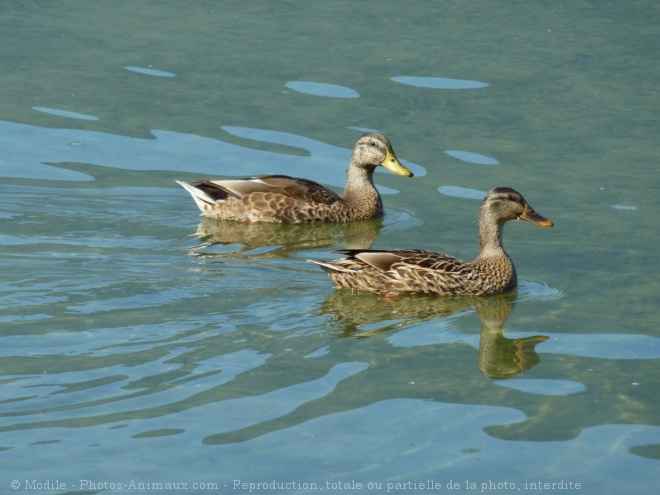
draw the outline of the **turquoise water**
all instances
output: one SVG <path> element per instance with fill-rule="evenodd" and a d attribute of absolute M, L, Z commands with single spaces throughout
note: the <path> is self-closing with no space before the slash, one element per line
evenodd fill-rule
<path fill-rule="evenodd" d="M 491 493 L 548 492 L 596 494 L 652 493 L 657 486 L 660 452 L 657 224 L 659 100 L 657 50 L 660 7 L 653 2 L 467 4 L 463 2 L 267 2 L 87 2 L 6 2 L 0 9 L 1 110 L 0 115 L 0 419 L 1 493 L 123 493 L 132 489 L 160 493 Z M 403 297 L 392 300 L 334 289 L 325 274 L 306 259 L 334 259 L 333 250 L 354 247 L 438 249 L 468 259 L 476 255 L 476 215 L 483 192 L 498 184 L 516 187 L 539 213 L 556 222 L 553 230 L 518 222 L 506 226 L 506 244 L 521 277 L 518 292 L 485 300 Z M 202 221 L 190 196 L 173 181 L 280 173 L 307 177 L 342 189 L 350 149 L 362 131 L 383 131 L 415 178 L 405 179 L 381 171 L 375 176 L 388 213 L 383 220 L 346 226 L 248 226 Z"/>

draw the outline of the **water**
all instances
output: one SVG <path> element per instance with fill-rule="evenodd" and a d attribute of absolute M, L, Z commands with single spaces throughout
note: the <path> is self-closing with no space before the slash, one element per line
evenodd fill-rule
<path fill-rule="evenodd" d="M 71 2 L 11 2 L 0 10 L 3 63 L 0 124 L 0 268 L 0 450 L 0 493 L 118 493 L 140 489 L 161 493 L 436 493 L 535 492 L 549 490 L 587 494 L 652 493 L 656 486 L 660 448 L 657 247 L 657 31 L 660 9 L 654 2 L 478 5 L 381 2 L 367 9 L 352 2 L 239 2 L 137 3 L 129 11 L 113 2 Z M 516 187 L 556 228 L 542 230 L 520 221 L 506 225 L 506 244 L 521 277 L 518 292 L 485 300 L 402 297 L 394 300 L 336 290 L 321 270 L 305 262 L 309 258 L 333 259 L 342 247 L 412 247 L 441 250 L 469 259 L 476 254 L 476 214 L 481 196 L 496 184 Z M 346 226 L 242 226 L 201 220 L 190 196 L 173 181 L 285 172 L 342 188 L 350 149 L 361 131 L 383 131 L 415 178 L 402 179 L 386 172 L 375 175 L 388 213 L 383 220 Z"/>

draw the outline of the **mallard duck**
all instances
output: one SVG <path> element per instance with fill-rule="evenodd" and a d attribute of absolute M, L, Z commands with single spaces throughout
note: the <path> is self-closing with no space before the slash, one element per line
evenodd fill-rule
<path fill-rule="evenodd" d="M 496 187 L 488 192 L 480 207 L 478 222 L 480 245 L 479 254 L 473 262 L 467 262 L 443 253 L 419 250 L 346 250 L 337 252 L 349 256 L 329 262 L 318 260 L 308 260 L 322 267 L 337 286 L 388 295 L 401 294 L 427 294 L 444 296 L 461 295 L 481 296 L 508 292 L 517 286 L 517 277 L 514 265 L 502 246 L 503 225 L 509 220 L 521 219 L 542 227 L 552 227 L 553 223 L 535 212 L 518 191 L 508 187 Z"/>
<path fill-rule="evenodd" d="M 190 183 L 178 181 L 192 196 L 204 216 L 242 222 L 298 223 L 327 222 L 342 222 L 377 218 L 383 215 L 383 207 L 381 198 L 373 183 L 373 172 L 380 164 L 398 176 L 412 177 L 413 173 L 399 162 L 388 139 L 383 134 L 371 132 L 361 136 L 353 149 L 349 165 L 347 182 L 344 194 L 340 195 L 327 187 L 311 180 L 280 175 L 271 175 L 239 180 L 203 180 Z"/>

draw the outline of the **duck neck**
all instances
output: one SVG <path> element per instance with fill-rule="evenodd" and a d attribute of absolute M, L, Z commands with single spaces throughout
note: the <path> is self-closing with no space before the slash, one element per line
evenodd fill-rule
<path fill-rule="evenodd" d="M 498 257 L 508 257 L 503 246 L 503 232 L 504 222 L 499 221 L 491 216 L 486 212 L 482 210 L 479 217 L 478 227 L 480 244 L 479 254 L 478 259 Z"/>
<path fill-rule="evenodd" d="M 382 213 L 382 201 L 380 195 L 375 187 L 373 183 L 373 178 L 374 168 L 366 168 L 349 165 L 347 184 L 343 196 L 344 201 L 355 208 L 362 209 L 366 208 L 370 209 L 374 208 L 380 213 Z"/>
<path fill-rule="evenodd" d="M 476 271 L 480 272 L 484 279 L 488 281 L 489 290 L 493 293 L 506 292 L 515 288 L 517 284 L 517 274 L 512 261 L 504 249 L 502 240 L 505 221 L 498 217 L 495 212 L 482 207 L 479 218 L 479 227 L 480 249 L 479 254 L 472 265 Z"/>

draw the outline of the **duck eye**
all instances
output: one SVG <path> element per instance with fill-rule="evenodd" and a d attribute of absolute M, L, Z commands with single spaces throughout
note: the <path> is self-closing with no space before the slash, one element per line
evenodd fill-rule
<path fill-rule="evenodd" d="M 514 197 L 510 194 L 509 193 L 506 197 L 507 200 L 510 201 L 514 201 Z"/>
<path fill-rule="evenodd" d="M 374 147 L 376 147 L 376 142 L 372 140 L 369 144 Z"/>

